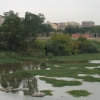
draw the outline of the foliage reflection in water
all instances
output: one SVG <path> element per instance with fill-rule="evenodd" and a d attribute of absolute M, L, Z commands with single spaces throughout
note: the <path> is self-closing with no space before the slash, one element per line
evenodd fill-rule
<path fill-rule="evenodd" d="M 19 76 L 21 77 L 15 76 L 1 76 L 0 79 L 0 86 L 3 88 L 7 88 L 8 86 L 12 86 L 14 88 L 27 88 L 30 90 L 24 91 L 23 90 L 24 95 L 30 95 L 34 92 L 38 92 L 38 88 L 37 81 L 36 77 L 29 77 Z M 18 91 L 10 91 L 13 93 L 20 92 Z"/>

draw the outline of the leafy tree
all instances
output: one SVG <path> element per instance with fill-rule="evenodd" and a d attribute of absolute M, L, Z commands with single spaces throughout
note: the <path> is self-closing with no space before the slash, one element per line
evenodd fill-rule
<path fill-rule="evenodd" d="M 91 43 L 92 42 L 88 40 L 84 37 L 79 37 L 78 40 L 78 47 L 79 53 L 91 53 L 98 52 L 98 51 L 95 46 Z"/>
<path fill-rule="evenodd" d="M 0 42 L 1 46 L 1 49 L 3 46 L 3 49 L 13 51 L 18 51 L 20 48 L 20 41 L 21 39 L 20 34 L 21 30 L 20 23 L 20 19 L 17 14 L 16 14 L 12 11 L 7 12 L 3 13 L 5 14 L 5 20 L 3 24 L 2 24 L 0 29 L 1 33 L 0 38 L 1 38 Z"/>
<path fill-rule="evenodd" d="M 40 13 L 38 15 L 40 18 L 40 23 L 43 23 L 45 21 L 45 17 L 44 14 Z"/>
<path fill-rule="evenodd" d="M 78 45 L 79 47 L 78 42 L 79 44 L 78 40 L 73 40 L 72 45 L 73 49 L 72 54 L 78 54 L 79 52 L 79 50 Z"/>
<path fill-rule="evenodd" d="M 46 51 L 46 52 L 50 53 L 53 53 L 54 56 L 59 56 L 66 55 L 70 55 L 72 52 L 72 40 L 70 35 L 66 34 L 67 35 L 63 34 L 59 33 L 60 34 L 56 33 L 54 34 L 53 34 L 50 40 L 51 44 L 49 42 L 49 45 L 47 44 Z M 47 46 L 51 46 L 49 47 Z M 49 49 L 48 50 L 48 48 L 49 48 Z M 50 52 L 48 52 L 48 51 L 49 51 Z"/>
<path fill-rule="evenodd" d="M 70 34 L 76 33 L 75 32 L 74 26 L 67 26 L 64 31 L 65 34 L 69 33 Z"/>
<path fill-rule="evenodd" d="M 24 40 L 25 40 L 27 44 L 27 49 L 29 53 L 32 47 L 32 43 L 33 44 L 38 35 L 38 31 L 39 27 L 41 24 L 43 20 L 41 20 L 41 18 L 37 15 L 33 14 L 29 12 L 27 12 L 25 13 L 24 26 Z"/>
<path fill-rule="evenodd" d="M 51 25 L 47 24 L 41 24 L 39 28 L 39 33 L 41 33 L 43 35 L 49 36 L 50 32 L 52 32 L 53 29 L 52 29 Z"/>

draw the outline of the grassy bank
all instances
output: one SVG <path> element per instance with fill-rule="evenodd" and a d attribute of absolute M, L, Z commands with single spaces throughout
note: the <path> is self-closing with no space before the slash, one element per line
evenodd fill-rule
<path fill-rule="evenodd" d="M 53 57 L 51 60 L 49 57 L 42 57 L 44 58 L 37 57 L 39 58 L 35 57 L 25 56 L 23 57 L 22 55 L 12 52 L 8 53 L 0 52 L 0 63 L 4 63 L 8 62 L 6 63 L 12 62 L 27 61 L 35 61 L 33 60 L 40 61 L 45 61 L 47 59 L 50 61 L 64 61 L 62 62 L 67 61 L 82 61 L 95 60 L 99 60 L 100 58 L 100 53 L 88 54 L 80 54 L 68 56 Z"/>

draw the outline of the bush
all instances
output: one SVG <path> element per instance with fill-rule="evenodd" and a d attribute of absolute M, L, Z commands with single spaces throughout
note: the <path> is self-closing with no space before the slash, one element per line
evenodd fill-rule
<path fill-rule="evenodd" d="M 51 58 L 49 59 L 53 58 L 53 54 L 51 53 L 49 53 L 48 56 L 48 58 Z"/>
<path fill-rule="evenodd" d="M 4 58 L 6 55 L 4 52 L 0 52 L 0 58 Z"/>
<path fill-rule="evenodd" d="M 19 57 L 19 55 L 17 53 L 13 52 L 6 52 L 6 56 L 13 58 L 15 58 L 15 59 Z"/>
<path fill-rule="evenodd" d="M 45 51 L 41 51 L 36 49 L 32 51 L 34 52 L 31 53 L 31 57 L 32 56 L 39 58 L 44 58 L 45 56 Z"/>
<path fill-rule="evenodd" d="M 72 52 L 73 47 L 72 46 L 72 40 L 70 35 L 66 34 L 66 35 L 61 33 L 57 34 L 59 33 L 54 33 L 56 34 L 53 34 L 50 40 L 50 41 L 47 42 L 45 49 L 47 54 L 51 53 L 55 56 L 61 56 L 70 55 Z"/>

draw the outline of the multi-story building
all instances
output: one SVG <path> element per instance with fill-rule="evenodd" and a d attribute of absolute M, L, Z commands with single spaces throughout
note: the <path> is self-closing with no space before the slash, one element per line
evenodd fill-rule
<path fill-rule="evenodd" d="M 1 25 L 4 21 L 4 19 L 5 21 L 4 16 L 0 15 L 0 27 Z"/>
<path fill-rule="evenodd" d="M 91 21 L 83 21 L 82 24 L 83 27 L 86 27 L 95 26 L 95 22 Z"/>
<path fill-rule="evenodd" d="M 46 24 L 50 24 L 52 27 L 52 28 L 57 30 L 60 29 L 64 30 L 66 26 L 70 26 L 68 25 L 75 26 L 80 26 L 80 24 L 75 22 L 68 22 L 56 23 L 50 23 L 48 20 Z"/>
<path fill-rule="evenodd" d="M 65 22 L 65 26 L 70 26 L 68 25 L 75 26 L 79 26 L 80 24 L 76 22 Z"/>
<path fill-rule="evenodd" d="M 55 29 L 58 30 L 60 25 L 57 23 L 50 23 L 48 20 L 46 24 L 50 24 L 54 30 Z"/>

